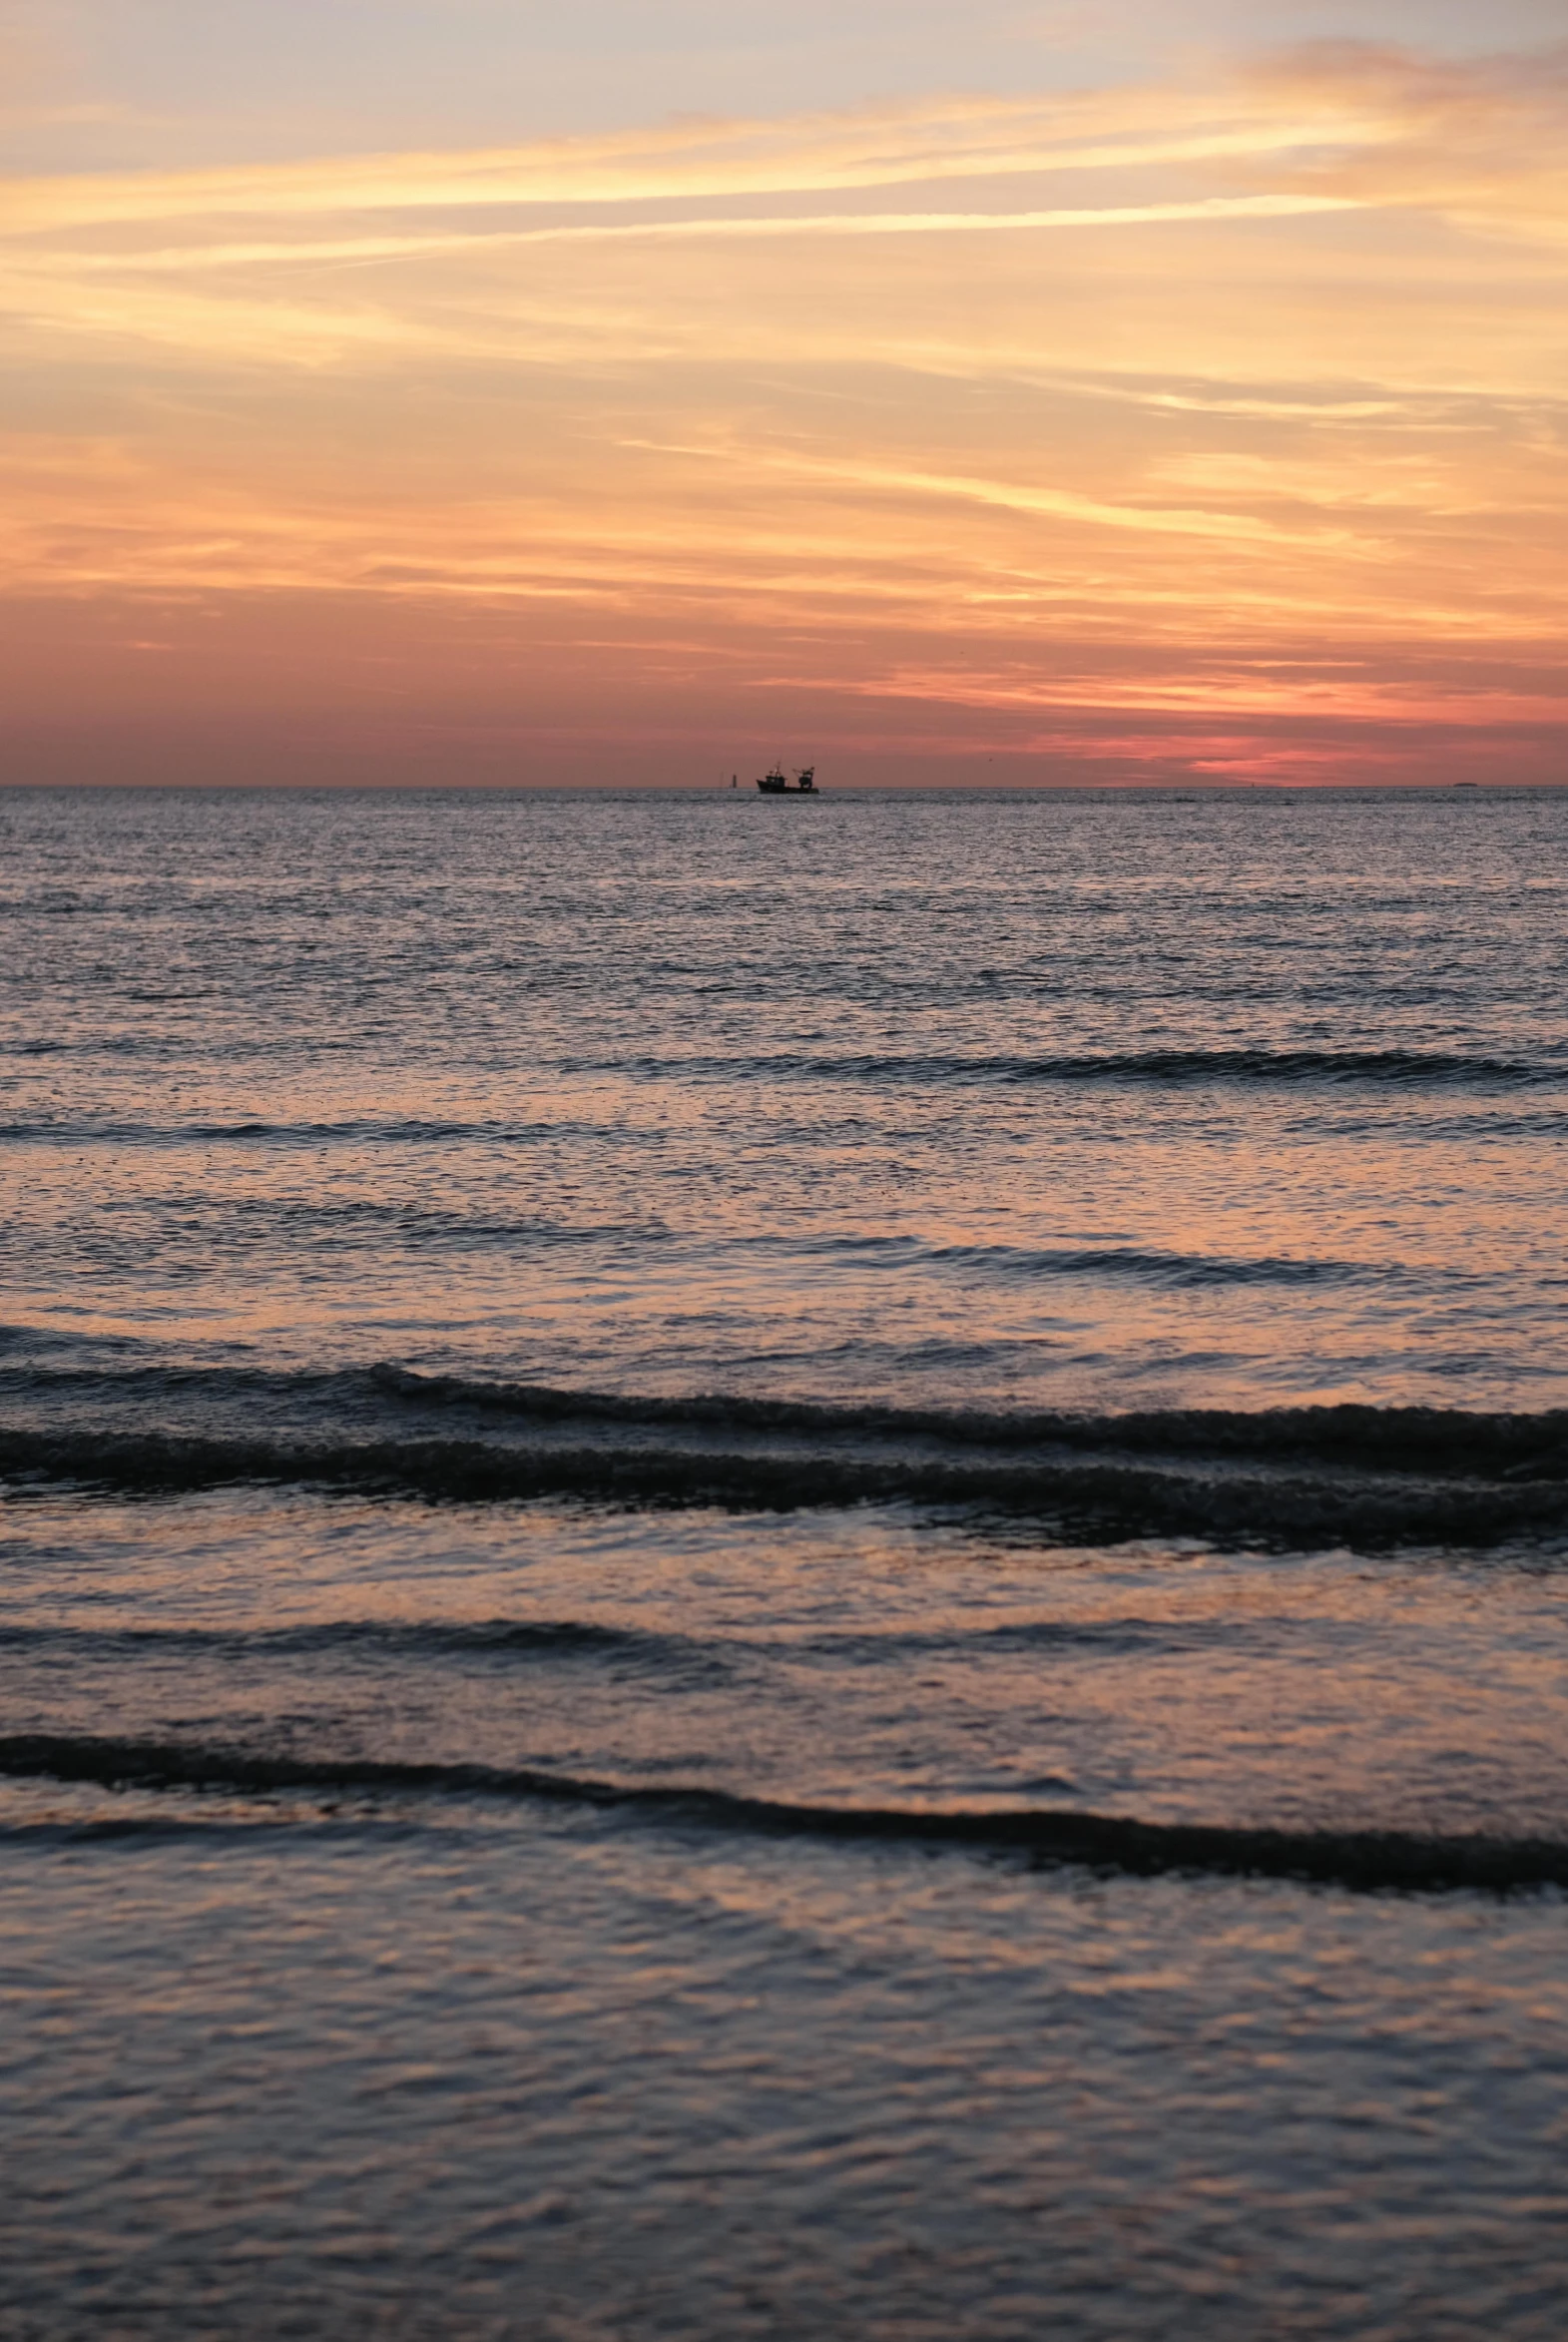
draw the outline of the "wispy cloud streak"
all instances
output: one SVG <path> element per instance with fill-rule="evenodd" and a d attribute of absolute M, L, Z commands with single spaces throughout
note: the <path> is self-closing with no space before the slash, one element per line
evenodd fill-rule
<path fill-rule="evenodd" d="M 350 156 L 225 171 L 34 176 L 0 190 L 0 305 L 21 391 L 0 447 L 0 587 L 14 610 L 14 704 L 42 706 L 90 607 L 118 641 L 174 641 L 190 693 L 310 699 L 334 642 L 340 679 L 390 662 L 421 706 L 475 695 L 495 739 L 593 737 L 599 777 L 617 778 L 616 738 L 696 739 L 802 708 L 821 752 L 946 772 L 979 741 L 1022 773 L 1062 738 L 1107 777 L 1192 768 L 1307 774 L 1407 770 L 1441 738 L 1546 778 L 1568 707 L 1559 643 L 1568 615 L 1568 324 L 1559 291 L 1568 196 L 1568 73 L 1558 55 L 1458 66 L 1339 43 L 1312 47 L 1197 84 L 753 121 L 687 123 L 481 153 Z M 110 724 L 157 691 L 118 651 L 98 662 L 86 697 Z"/>

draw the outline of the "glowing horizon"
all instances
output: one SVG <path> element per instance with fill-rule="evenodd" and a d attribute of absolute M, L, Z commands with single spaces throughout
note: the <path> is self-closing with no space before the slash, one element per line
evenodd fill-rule
<path fill-rule="evenodd" d="M 124 167 L 116 108 L 35 95 L 34 140 L 58 117 L 69 166 L 16 174 L 0 189 L 0 289 L 12 361 L 1 461 L 6 780 L 702 782 L 791 749 L 839 782 L 1568 781 L 1564 260 L 1568 250 L 1568 48 L 1520 44 L 1487 57 L 1375 40 L 1319 40 L 1171 61 L 1118 80 L 581 127 L 523 139 Z"/>

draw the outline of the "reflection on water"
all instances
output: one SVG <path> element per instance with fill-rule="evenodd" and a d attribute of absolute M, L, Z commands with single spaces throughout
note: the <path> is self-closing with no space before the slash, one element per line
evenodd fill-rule
<path fill-rule="evenodd" d="M 1556 2342 L 1565 2298 L 1562 1882 L 1568 1879 L 1568 1425 L 1558 1164 L 1568 1087 L 1561 798 L 826 799 L 790 814 L 737 798 L 14 796 L 0 800 L 0 894 L 15 943 L 0 1013 L 7 1303 L 0 1335 L 0 1960 L 14 2022 L 1 2039 L 3 2337 L 855 2337 Z"/>
<path fill-rule="evenodd" d="M 747 1848 L 545 1817 L 524 1834 L 466 1817 L 410 1835 L 396 1815 L 40 1848 L 0 1889 L 1 1945 L 17 2017 L 6 2079 L 15 2156 L 0 2221 L 16 2305 L 43 2330 L 427 2335 L 715 2334 L 1122 2337 L 1279 2332 L 1422 2342 L 1555 2334 L 1568 2281 L 1564 2245 L 1561 1908 L 1346 1899 L 1271 1886 L 1093 1882 L 899 1851 Z"/>
<path fill-rule="evenodd" d="M 0 1613 L 0 1682 L 8 1731 L 92 1734 L 336 1759 L 539 1768 L 613 1783 L 668 1779 L 815 1806 L 971 1810 L 1033 1804 L 1246 1827 L 1561 1836 L 1568 1805 L 1568 1540 L 1475 1556 L 1258 1553 L 1154 1542 L 1100 1548 L 1041 1542 L 1019 1528 L 868 1509 L 773 1515 L 602 1513 L 558 1506 L 457 1508 L 255 1494 L 132 1504 L 37 1498 L 13 1508 Z"/>
<path fill-rule="evenodd" d="M 768 806 L 704 799 L 19 795 L 1 807 L 19 977 L 7 1003 L 0 1137 L 25 1202 L 12 1232 L 13 1313 L 30 1327 L 134 1337 L 208 1357 L 241 1347 L 306 1366 L 386 1354 L 601 1384 L 1186 1405 L 1306 1396 L 1540 1406 L 1561 1398 L 1559 1174 L 1567 1069 L 1563 806 L 1550 797 L 830 799 L 783 829 Z"/>

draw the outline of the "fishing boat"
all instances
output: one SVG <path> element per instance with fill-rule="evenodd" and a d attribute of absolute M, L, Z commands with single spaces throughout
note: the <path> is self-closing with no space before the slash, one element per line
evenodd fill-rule
<path fill-rule="evenodd" d="M 781 765 L 777 762 L 768 774 L 757 781 L 757 787 L 763 794 L 816 794 L 814 767 L 796 769 L 793 780 L 788 779 Z"/>

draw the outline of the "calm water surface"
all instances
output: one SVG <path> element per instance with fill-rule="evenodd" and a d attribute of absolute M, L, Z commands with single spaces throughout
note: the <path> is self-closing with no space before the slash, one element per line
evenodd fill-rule
<path fill-rule="evenodd" d="M 911 2337 L 1556 2339 L 1567 2315 L 1568 1401 L 1562 1195 L 1568 1187 L 1568 798 L 1520 793 L 758 798 L 14 792 L 0 798 L 0 1155 L 7 1199 L 0 1369 L 0 2336 Z"/>

